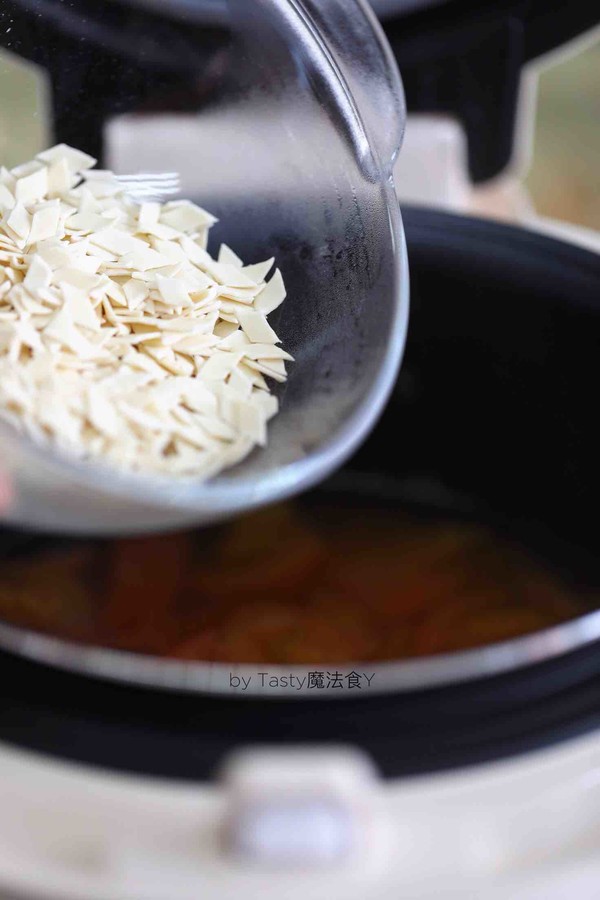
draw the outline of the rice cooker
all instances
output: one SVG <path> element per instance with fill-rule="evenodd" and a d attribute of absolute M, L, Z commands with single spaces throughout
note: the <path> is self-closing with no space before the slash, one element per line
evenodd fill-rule
<path fill-rule="evenodd" d="M 309 666 L 258 666 L 176 661 L 73 643 L 0 621 L 0 898 L 183 900 L 187 898 L 466 898 L 525 900 L 598 897 L 600 881 L 600 612 L 591 599 L 589 611 L 566 623 L 503 643 L 420 659 L 338 666 L 336 684 Z M 409 112 L 405 150 L 394 165 L 410 264 L 411 321 L 404 363 L 388 406 L 375 429 L 349 463 L 314 493 L 351 508 L 361 496 L 398 509 L 424 509 L 491 526 L 598 597 L 598 441 L 594 418 L 598 363 L 600 260 L 596 235 L 535 219 L 518 182 L 526 138 L 515 126 L 530 62 L 595 24 L 587 3 L 551 8 L 539 3 L 390 2 L 374 5 L 404 73 Z M 11 20 L 1 44 L 45 70 L 52 135 L 105 158 L 118 170 L 130 170 L 137 156 L 153 164 L 152 133 L 163 154 L 176 134 L 194 148 L 197 110 L 215 111 L 232 63 L 230 36 L 252 5 L 260 18 L 271 4 L 155 2 L 54 3 L 49 0 L 12 0 L 4 5 Z M 365 114 L 365 140 L 393 156 L 394 137 L 373 129 L 386 93 L 368 93 L 376 53 L 370 44 L 347 80 L 349 95 L 319 94 L 320 104 L 348 142 L 348 101 Z M 325 69 L 341 59 L 329 43 L 333 34 L 368 42 L 378 26 L 356 32 L 345 19 L 354 4 L 294 2 L 287 20 L 317 43 Z M 299 36 L 277 32 L 255 50 L 288 70 L 309 94 L 332 84 L 297 51 Z M 34 566 L 36 537 L 4 528 L 2 547 L 28 542 Z M 191 150 L 182 174 L 192 190 L 197 175 Z M 284 240 L 278 246 L 292 260 L 309 251 Z M 272 89 L 268 79 L 252 88 L 268 104 Z"/>

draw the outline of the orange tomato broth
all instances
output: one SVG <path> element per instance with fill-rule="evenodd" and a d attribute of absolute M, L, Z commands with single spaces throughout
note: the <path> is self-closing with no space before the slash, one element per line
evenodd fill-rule
<path fill-rule="evenodd" d="M 186 660 L 286 664 L 312 664 L 401 659 L 458 650 L 508 639 L 574 618 L 587 610 L 585 600 L 521 551 L 480 527 L 367 509 L 314 511 L 284 503 L 215 529 L 122 540 L 82 542 L 3 562 L 0 589 L 0 617 L 12 623 L 76 641 Z"/>

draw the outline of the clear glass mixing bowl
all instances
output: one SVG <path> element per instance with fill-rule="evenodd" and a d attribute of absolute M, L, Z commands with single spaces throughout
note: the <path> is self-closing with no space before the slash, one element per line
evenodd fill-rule
<path fill-rule="evenodd" d="M 288 298 L 273 322 L 285 346 L 295 357 L 266 450 L 256 451 L 242 464 L 207 484 L 165 482 L 116 472 L 98 464 L 74 463 L 31 444 L 3 423 L 0 428 L 0 454 L 15 485 L 16 500 L 8 516 L 13 523 L 51 530 L 105 533 L 151 530 L 222 518 L 305 489 L 341 464 L 372 428 L 394 382 L 404 344 L 408 311 L 408 276 L 403 231 L 391 173 L 401 141 L 405 115 L 401 85 L 395 64 L 373 13 L 363 0 L 229 0 L 225 22 L 210 16 L 216 5 L 189 0 L 73 1 L 68 7 L 31 0 L 11 0 L 13 30 L 0 38 L 5 46 L 45 67 L 50 76 L 55 138 L 103 155 L 102 161 L 118 171 L 180 171 L 184 195 L 195 198 L 219 217 L 210 248 L 225 240 L 248 262 L 275 256 L 287 282 Z"/>

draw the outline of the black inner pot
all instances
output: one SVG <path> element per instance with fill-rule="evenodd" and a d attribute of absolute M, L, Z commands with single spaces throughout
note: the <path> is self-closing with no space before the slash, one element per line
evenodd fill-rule
<path fill-rule="evenodd" d="M 427 210 L 409 209 L 404 211 L 412 278 L 412 318 L 406 358 L 395 393 L 377 429 L 351 463 L 318 491 L 338 503 L 358 495 L 383 503 L 484 521 L 523 545 L 579 587 L 597 589 L 600 578 L 597 554 L 598 442 L 593 413 L 598 371 L 600 256 L 523 230 Z M 90 763 L 146 773 L 189 779 L 207 778 L 228 748 L 243 743 L 351 742 L 367 750 L 386 775 L 395 776 L 477 762 L 537 747 L 597 727 L 600 713 L 600 620 L 590 613 L 579 642 L 561 642 L 559 629 L 553 654 L 544 661 L 477 678 L 378 694 L 363 691 L 344 699 L 247 699 L 138 687 L 58 670 L 8 652 L 0 653 L 0 740 Z M 5 547 L 36 539 L 5 533 Z"/>
<path fill-rule="evenodd" d="M 397 499 L 474 515 L 499 524 L 580 583 L 598 586 L 600 574 L 597 558 L 600 485 L 597 469 L 599 441 L 593 413 L 600 370 L 600 258 L 588 252 L 525 230 L 425 210 L 407 209 L 404 215 L 410 253 L 411 317 L 408 346 L 396 392 L 375 433 L 350 463 L 352 472 L 373 473 L 372 487 L 376 491 L 377 477 L 393 478 Z M 347 475 L 344 471 L 327 486 L 341 486 Z"/>

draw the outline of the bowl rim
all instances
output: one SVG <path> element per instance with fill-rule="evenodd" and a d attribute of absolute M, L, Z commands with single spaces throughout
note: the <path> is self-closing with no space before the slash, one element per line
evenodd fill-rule
<path fill-rule="evenodd" d="M 78 643 L 54 637 L 0 621 L 0 649 L 34 662 L 82 676 L 102 678 L 126 687 L 141 687 L 230 698 L 234 696 L 247 700 L 292 698 L 300 700 L 357 699 L 351 691 L 340 691 L 326 684 L 318 691 L 308 684 L 303 687 L 282 683 L 282 679 L 305 679 L 313 672 L 337 672 L 344 678 L 356 672 L 374 675 L 367 691 L 361 694 L 369 696 L 399 694 L 452 686 L 500 675 L 561 657 L 587 646 L 600 639 L 600 609 L 564 623 L 512 639 L 466 650 L 405 660 L 396 660 L 380 663 L 351 661 L 345 664 L 291 665 L 190 662 Z M 230 682 L 233 676 L 250 680 L 248 688 L 242 693 Z M 277 687 L 261 685 L 262 674 L 279 679 Z"/>

